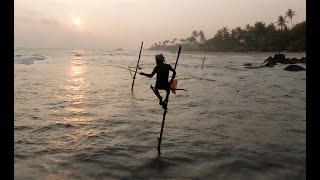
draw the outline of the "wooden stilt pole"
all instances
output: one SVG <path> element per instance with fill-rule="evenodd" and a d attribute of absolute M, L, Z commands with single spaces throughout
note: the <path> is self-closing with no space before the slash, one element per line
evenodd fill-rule
<path fill-rule="evenodd" d="M 203 59 L 202 60 L 202 70 L 204 66 L 204 62 L 206 59 L 206 46 L 204 47 L 205 51 L 205 55 Z"/>
<path fill-rule="evenodd" d="M 163 132 L 164 124 L 167 111 L 165 108 L 163 115 L 163 119 L 161 128 L 160 137 L 158 139 L 158 158 L 161 154 L 161 150 L 160 147 L 161 149 L 161 144 Z"/>
<path fill-rule="evenodd" d="M 165 119 L 167 113 L 167 109 L 169 100 L 170 91 L 167 93 L 169 93 L 168 96 L 166 103 L 165 101 L 166 105 L 165 104 L 166 108 L 164 109 L 163 118 L 161 129 L 160 136 L 158 139 L 158 158 L 161 154 L 161 144 L 163 132 L 164 127 Z M 177 64 L 180 54 L 181 50 L 181 44 L 179 47 L 178 54 L 174 68 L 175 71 Z"/>
<path fill-rule="evenodd" d="M 143 45 L 143 41 L 142 41 L 140 50 L 138 59 L 135 71 L 133 78 L 133 80 L 131 90 L 133 93 L 133 89 L 136 77 L 137 70 L 139 66 L 140 56 L 141 58 L 141 53 Z"/>

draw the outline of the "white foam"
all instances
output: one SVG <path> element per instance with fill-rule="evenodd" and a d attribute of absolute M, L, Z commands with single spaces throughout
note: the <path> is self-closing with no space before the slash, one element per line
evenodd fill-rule
<path fill-rule="evenodd" d="M 71 54 L 78 57 L 84 56 L 86 53 L 86 51 L 82 50 L 75 50 L 71 51 Z"/>
<path fill-rule="evenodd" d="M 15 61 L 19 64 L 22 64 L 29 65 L 34 63 L 34 61 L 41 60 L 45 60 L 46 58 L 45 56 L 37 54 L 32 55 L 31 57 L 29 57 L 18 59 Z"/>

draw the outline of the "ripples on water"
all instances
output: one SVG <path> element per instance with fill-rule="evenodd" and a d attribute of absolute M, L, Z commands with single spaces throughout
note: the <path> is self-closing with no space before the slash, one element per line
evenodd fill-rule
<path fill-rule="evenodd" d="M 231 54 L 216 53 L 208 54 L 204 69 L 201 69 L 201 54 L 193 54 L 182 52 L 177 69 L 177 77 L 180 88 L 187 88 L 186 92 L 179 91 L 176 95 L 171 94 L 162 146 L 162 156 L 158 160 L 156 148 L 162 119 L 162 111 L 156 98 L 148 86 L 156 80 L 137 76 L 134 95 L 130 91 L 132 79 L 127 71 L 109 65 L 135 66 L 138 52 L 114 52 L 102 50 L 78 50 L 16 49 L 15 58 L 15 179 L 22 179 L 139 179 L 143 178 L 154 179 L 305 179 L 305 164 L 306 112 L 305 103 L 306 95 L 305 72 L 288 72 L 282 70 L 284 65 L 263 69 L 245 69 L 243 63 L 262 63 L 264 59 L 272 54 Z M 151 72 L 154 65 L 154 55 L 158 52 L 142 51 L 141 66 L 144 72 Z M 173 65 L 176 57 L 176 53 L 164 53 L 167 62 Z M 21 63 L 21 58 L 32 59 L 32 63 Z M 305 54 L 290 54 L 289 56 L 299 57 Z"/>

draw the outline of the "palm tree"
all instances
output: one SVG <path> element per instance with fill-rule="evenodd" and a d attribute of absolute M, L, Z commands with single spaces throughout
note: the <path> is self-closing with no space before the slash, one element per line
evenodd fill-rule
<path fill-rule="evenodd" d="M 193 36 L 190 37 L 186 39 L 187 41 L 188 42 L 192 44 L 196 44 L 197 43 L 197 39 Z"/>
<path fill-rule="evenodd" d="M 275 31 L 276 27 L 275 27 L 274 23 L 270 23 L 267 28 L 269 32 L 270 31 Z"/>
<path fill-rule="evenodd" d="M 194 38 L 198 37 L 198 33 L 195 29 L 192 33 L 192 36 L 196 37 Z"/>
<path fill-rule="evenodd" d="M 200 42 L 203 43 L 207 40 L 206 39 L 203 31 L 201 29 L 198 34 L 200 37 Z"/>
<path fill-rule="evenodd" d="M 229 29 L 227 27 L 223 27 L 221 30 L 224 41 L 225 40 L 229 38 Z"/>
<path fill-rule="evenodd" d="M 245 26 L 245 30 L 249 32 L 250 31 L 254 28 L 252 27 L 248 24 Z"/>
<path fill-rule="evenodd" d="M 180 42 L 183 44 L 187 42 L 187 40 L 185 39 L 180 39 Z"/>
<path fill-rule="evenodd" d="M 172 40 L 173 44 L 177 41 L 177 38 L 175 38 Z"/>
<path fill-rule="evenodd" d="M 285 17 L 289 17 L 291 21 L 292 28 L 293 28 L 292 19 L 292 17 L 296 15 L 295 13 L 296 12 L 290 9 L 288 9 L 288 10 L 285 15 L 287 16 Z"/>
<path fill-rule="evenodd" d="M 283 30 L 286 26 L 286 20 L 285 19 L 282 15 L 278 17 L 278 21 L 276 22 L 280 28 L 280 30 Z"/>
<path fill-rule="evenodd" d="M 165 46 L 171 41 L 167 40 L 164 40 L 163 43 L 164 47 Z"/>

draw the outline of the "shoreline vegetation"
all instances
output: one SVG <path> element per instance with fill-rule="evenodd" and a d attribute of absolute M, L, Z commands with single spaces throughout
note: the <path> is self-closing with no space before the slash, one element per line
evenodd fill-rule
<path fill-rule="evenodd" d="M 252 25 L 247 24 L 244 28 L 238 27 L 230 30 L 226 27 L 222 28 L 215 33 L 214 37 L 207 39 L 203 31 L 192 31 L 191 36 L 184 39 L 179 39 L 175 38 L 171 40 L 166 40 L 154 43 L 148 50 L 159 51 L 168 51 L 175 52 L 179 45 L 183 46 L 184 51 L 227 52 L 280 52 L 278 51 L 287 52 L 306 52 L 306 21 L 303 21 L 294 25 L 292 24 L 292 18 L 296 13 L 289 8 L 283 17 L 281 14 L 275 24 L 274 23 L 266 24 L 260 21 L 257 22 Z M 288 17 L 291 21 L 288 21 Z"/>

